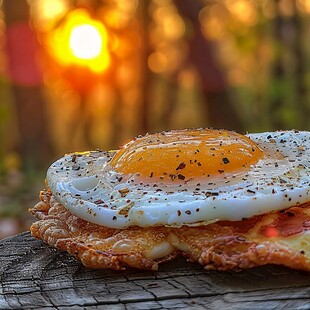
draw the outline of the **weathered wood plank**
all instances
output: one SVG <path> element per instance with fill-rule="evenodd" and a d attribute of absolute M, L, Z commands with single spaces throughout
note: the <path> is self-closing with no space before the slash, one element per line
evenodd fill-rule
<path fill-rule="evenodd" d="M 88 270 L 67 254 L 53 249 L 39 241 L 32 238 L 28 232 L 0 241 L 0 309 L 86 309 L 110 309 L 114 310 L 137 309 L 249 309 L 310 309 L 310 274 L 274 266 L 253 269 L 238 273 L 226 272 L 204 271 L 199 265 L 188 263 L 183 259 L 165 264 L 157 272 L 133 270 L 122 271 Z"/>

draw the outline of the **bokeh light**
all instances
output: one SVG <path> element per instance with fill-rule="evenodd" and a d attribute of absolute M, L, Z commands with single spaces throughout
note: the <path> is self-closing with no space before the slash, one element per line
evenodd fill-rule
<path fill-rule="evenodd" d="M 257 13 L 256 6 L 254 1 L 246 0 L 226 0 L 226 5 L 229 11 L 232 13 L 233 17 L 237 19 L 243 23 L 249 26 L 254 25 L 257 21 L 257 17 L 258 19 Z"/>
<path fill-rule="evenodd" d="M 34 24 L 36 28 L 41 31 L 48 31 L 52 29 L 57 23 L 61 19 L 65 16 L 71 7 L 69 1 L 57 0 L 32 0 L 31 12 L 34 19 Z"/>
<path fill-rule="evenodd" d="M 297 6 L 300 11 L 310 14 L 310 0 L 297 0 Z"/>

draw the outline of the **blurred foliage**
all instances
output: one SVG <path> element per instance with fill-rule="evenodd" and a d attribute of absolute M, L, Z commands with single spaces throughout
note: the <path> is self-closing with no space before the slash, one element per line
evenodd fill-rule
<path fill-rule="evenodd" d="M 49 162 L 67 152 L 92 148 L 114 149 L 132 137 L 150 131 L 190 127 L 206 127 L 212 125 L 204 92 L 209 86 L 203 84 L 198 68 L 190 59 L 191 41 L 197 30 L 193 22 L 179 10 L 182 1 L 162 0 L 103 0 L 28 0 L 30 15 L 29 21 L 40 45 L 36 55 L 43 75 L 43 93 L 51 151 L 48 157 L 42 153 L 40 157 L 47 157 L 42 167 L 25 167 L 25 159 L 20 151 L 23 134 L 19 131 L 12 89 L 6 68 L 7 57 L 5 43 L 5 31 L 4 12 L 0 13 L 0 217 L 10 216 L 21 217 L 37 198 L 39 188 L 43 186 L 44 174 Z M 310 28 L 310 0 L 197 0 L 200 10 L 196 17 L 201 32 L 213 51 L 213 61 L 223 76 L 230 100 L 246 131 L 253 132 L 292 128 L 310 130 L 309 114 L 310 64 L 310 41 L 308 35 Z M 77 8 L 86 10 L 91 18 L 102 24 L 107 34 L 105 50 L 107 65 L 99 72 L 93 72 L 92 68 L 61 61 L 61 50 L 54 39 L 56 32 L 58 39 L 72 12 Z M 193 5 L 189 0 L 186 5 Z"/>

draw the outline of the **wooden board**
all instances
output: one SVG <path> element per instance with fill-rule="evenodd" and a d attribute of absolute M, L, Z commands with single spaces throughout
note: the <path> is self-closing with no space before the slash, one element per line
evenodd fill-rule
<path fill-rule="evenodd" d="M 268 266 L 237 273 L 227 272 L 204 271 L 198 264 L 188 263 L 181 259 L 165 264 L 157 272 L 133 270 L 122 271 L 88 270 L 67 254 L 53 249 L 33 238 L 27 232 L 0 241 L 0 309 L 129 309 L 237 309 L 310 309 L 310 274 L 276 266 Z"/>

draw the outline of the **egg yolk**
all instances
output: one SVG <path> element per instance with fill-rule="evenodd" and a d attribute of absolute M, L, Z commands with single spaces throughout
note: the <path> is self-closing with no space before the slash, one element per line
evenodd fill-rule
<path fill-rule="evenodd" d="M 201 129 L 199 130 L 178 130 L 160 133 L 146 135 L 138 138 L 128 143 L 117 152 L 110 163 L 115 171 L 127 175 L 136 174 L 151 181 L 164 180 L 178 181 L 196 179 L 207 177 L 212 177 L 224 174 L 237 172 L 243 170 L 247 170 L 249 166 L 255 164 L 262 158 L 264 154 L 252 140 L 240 134 L 234 132 L 223 130 Z"/>

